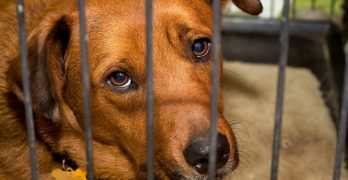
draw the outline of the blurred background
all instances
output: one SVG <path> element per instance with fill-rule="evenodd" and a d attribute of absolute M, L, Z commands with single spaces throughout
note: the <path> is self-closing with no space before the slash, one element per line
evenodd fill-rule
<path fill-rule="evenodd" d="M 283 126 L 280 165 L 280 179 L 332 179 L 333 166 L 339 121 L 345 67 L 346 63 L 345 46 L 348 36 L 348 0 L 291 0 L 289 32 L 289 47 L 287 77 L 286 92 L 285 97 L 284 122 Z M 230 179 L 269 179 L 274 119 L 276 74 L 281 51 L 280 35 L 283 28 L 283 0 L 261 0 L 264 8 L 262 13 L 258 16 L 251 16 L 244 13 L 230 2 L 224 13 L 222 35 L 222 49 L 225 60 L 224 70 L 226 75 L 222 85 L 225 89 L 226 113 L 227 119 L 234 119 L 241 120 L 243 125 L 234 129 L 242 129 L 240 140 L 242 159 L 248 159 L 248 162 L 242 162 L 241 169 L 246 171 L 241 176 L 231 175 Z M 311 83 L 315 89 L 308 89 L 304 96 L 297 90 L 303 90 L 309 87 Z M 302 80 L 312 75 L 316 79 L 311 82 Z M 348 179 L 348 172 L 346 168 L 341 179 Z M 319 93 L 318 97 L 314 95 L 316 86 Z M 271 96 L 266 97 L 265 92 L 272 92 Z M 346 146 L 345 161 L 347 165 L 347 146 Z M 319 119 L 328 114 L 326 119 Z M 323 109 L 319 102 L 323 101 Z M 309 102 L 314 102 L 308 107 Z M 324 114 L 318 116 L 319 112 Z"/>
<path fill-rule="evenodd" d="M 337 20 L 341 19 L 343 13 L 345 0 L 291 0 L 291 17 L 297 19 L 315 19 L 320 20 L 318 19 L 326 20 L 331 17 Z M 259 16 L 261 18 L 277 18 L 281 17 L 281 14 L 284 2 L 280 0 L 261 0 L 262 4 L 263 4 L 264 10 Z M 228 7 L 225 12 L 226 15 L 231 15 L 246 16 L 248 15 L 244 13 L 231 3 L 230 3 Z"/>
<path fill-rule="evenodd" d="M 288 66 L 309 68 L 318 78 L 321 83 L 321 88 L 325 100 L 330 109 L 330 112 L 337 125 L 343 79 L 343 74 L 345 63 L 344 45 L 347 40 L 348 28 L 348 0 L 291 0 L 290 15 L 290 42 Z M 222 44 L 223 54 L 226 60 L 236 60 L 255 63 L 277 64 L 280 56 L 280 43 L 279 39 L 282 26 L 282 18 L 283 0 L 261 0 L 264 8 L 263 12 L 258 16 L 251 16 L 244 13 L 231 3 L 229 4 L 224 13 L 222 39 Z"/>

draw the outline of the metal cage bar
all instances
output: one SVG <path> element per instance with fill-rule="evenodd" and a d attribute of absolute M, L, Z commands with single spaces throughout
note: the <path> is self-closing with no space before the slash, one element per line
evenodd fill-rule
<path fill-rule="evenodd" d="M 345 149 L 346 143 L 345 145 L 346 139 L 347 131 L 347 127 L 348 99 L 348 50 L 348 45 L 346 45 L 345 50 L 345 73 L 343 89 L 342 94 L 343 92 L 342 98 L 340 114 L 340 122 L 338 132 L 338 138 L 336 148 L 336 152 L 334 169 L 333 180 L 339 180 L 340 178 L 341 170 L 343 155 Z"/>
<path fill-rule="evenodd" d="M 212 50 L 213 60 L 211 74 L 211 78 L 210 111 L 210 117 L 211 123 L 210 127 L 209 152 L 208 179 L 215 179 L 216 169 L 216 163 L 217 133 L 217 127 L 218 105 L 218 94 L 219 78 L 218 80 L 219 72 L 219 59 L 220 55 L 219 52 L 221 40 L 220 27 L 220 18 L 221 14 L 220 0 L 213 0 L 213 35 Z"/>
<path fill-rule="evenodd" d="M 31 175 L 33 180 L 38 180 L 38 172 L 36 152 L 35 133 L 33 117 L 32 103 L 31 96 L 30 85 L 30 81 L 28 51 L 26 41 L 25 22 L 24 5 L 23 0 L 16 0 L 16 8 L 19 31 L 20 54 L 22 66 L 22 74 L 23 84 L 24 98 L 25 112 L 27 132 L 28 138 L 29 150 L 31 170 Z"/>
<path fill-rule="evenodd" d="M 146 119 L 147 127 L 146 125 L 147 139 L 147 179 L 151 180 L 154 179 L 154 168 L 153 164 L 154 156 L 154 137 L 153 108 L 154 104 L 153 95 L 153 43 L 153 8 L 152 4 L 153 4 L 152 0 L 146 0 L 146 86 L 147 84 L 146 93 Z"/>
<path fill-rule="evenodd" d="M 86 146 L 87 166 L 87 179 L 91 180 L 94 179 L 93 166 L 93 153 L 92 134 L 90 104 L 90 90 L 89 69 L 87 53 L 87 40 L 86 27 L 85 4 L 85 0 L 79 0 L 78 3 L 79 10 L 80 32 L 80 36 L 81 58 L 82 71 L 83 89 L 83 104 L 84 122 Z"/>
<path fill-rule="evenodd" d="M 284 0 L 284 6 L 283 10 L 284 10 L 282 27 L 280 41 L 281 55 L 280 53 L 279 68 L 278 77 L 277 92 L 275 112 L 275 123 L 274 132 L 272 161 L 271 174 L 271 180 L 276 180 L 277 179 L 279 164 L 280 147 L 281 135 L 282 118 L 283 110 L 283 106 L 285 86 L 286 65 L 288 60 L 289 48 L 289 18 L 290 0 Z"/>

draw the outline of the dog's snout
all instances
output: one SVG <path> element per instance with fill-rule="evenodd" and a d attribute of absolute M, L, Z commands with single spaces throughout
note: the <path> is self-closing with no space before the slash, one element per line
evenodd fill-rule
<path fill-rule="evenodd" d="M 191 166 L 198 172 L 202 174 L 208 174 L 209 156 L 210 147 L 209 144 L 209 135 L 204 135 L 206 136 L 200 136 L 192 140 L 185 149 L 183 153 L 184 153 L 184 157 L 187 163 Z M 218 169 L 224 166 L 227 162 L 229 158 L 230 150 L 228 141 L 225 135 L 223 135 L 219 133 L 217 138 L 216 161 L 216 168 Z"/>

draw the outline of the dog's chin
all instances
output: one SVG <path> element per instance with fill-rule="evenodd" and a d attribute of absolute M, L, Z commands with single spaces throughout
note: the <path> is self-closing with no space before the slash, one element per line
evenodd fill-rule
<path fill-rule="evenodd" d="M 192 180 L 206 180 L 208 179 L 208 175 L 206 174 L 202 174 L 194 173 L 194 174 L 191 172 L 189 173 L 182 170 L 182 168 L 174 167 L 168 167 L 164 165 L 160 168 L 156 169 L 155 174 L 156 179 L 173 179 Z M 215 178 L 219 180 L 221 179 L 237 167 L 238 163 L 239 162 L 228 162 L 224 167 L 218 170 L 217 171 L 215 177 Z"/>

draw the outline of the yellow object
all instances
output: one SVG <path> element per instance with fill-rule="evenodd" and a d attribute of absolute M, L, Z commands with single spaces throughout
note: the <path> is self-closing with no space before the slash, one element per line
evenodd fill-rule
<path fill-rule="evenodd" d="M 53 170 L 52 173 L 51 173 L 55 180 L 86 180 L 86 172 L 85 172 L 79 168 L 75 170 L 71 169 L 73 168 L 68 168 L 65 171 L 59 168 L 57 168 Z"/>

